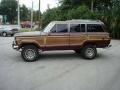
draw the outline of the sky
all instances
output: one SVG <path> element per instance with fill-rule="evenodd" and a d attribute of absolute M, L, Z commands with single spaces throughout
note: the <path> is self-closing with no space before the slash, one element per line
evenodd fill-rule
<path fill-rule="evenodd" d="M 50 8 L 57 7 L 58 3 L 58 0 L 41 0 L 41 12 L 43 12 L 48 8 L 48 4 L 49 4 Z M 34 10 L 38 10 L 39 6 L 39 0 L 24 0 L 19 0 L 21 6 L 23 3 L 25 5 L 29 8 L 33 7 L 32 6 L 32 1 L 33 1 L 34 5 Z"/>

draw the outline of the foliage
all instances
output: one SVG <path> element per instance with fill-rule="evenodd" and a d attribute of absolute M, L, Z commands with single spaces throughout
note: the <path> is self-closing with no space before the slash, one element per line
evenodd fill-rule
<path fill-rule="evenodd" d="M 7 21 L 11 22 L 12 23 L 13 23 L 15 18 L 16 18 L 17 14 L 17 10 L 16 12 L 17 8 L 17 1 L 15 0 L 1 0 L 0 7 L 0 14 L 5 15 L 7 15 Z"/>
<path fill-rule="evenodd" d="M 16 20 L 17 22 L 17 13 L 18 15 L 17 11 L 18 3 L 17 5 L 17 0 L 1 0 L 0 7 L 0 15 L 7 15 L 7 22 L 14 23 L 15 23 Z M 31 13 L 30 15 L 31 11 L 24 5 L 23 5 L 21 6 L 20 7 L 20 17 L 21 21 L 31 20 L 30 19 L 30 17 Z"/>
<path fill-rule="evenodd" d="M 43 13 L 42 18 L 43 22 L 43 26 L 46 26 L 49 22 L 57 20 L 63 20 L 80 19 L 98 19 L 102 21 L 106 24 L 108 32 L 110 32 L 111 36 L 114 38 L 120 39 L 120 11 L 119 13 L 120 7 L 120 0 L 64 0 L 59 0 L 60 4 L 60 6 L 56 8 L 50 9 L 49 9 L 45 12 Z M 92 1 L 93 1 L 93 6 L 94 12 L 91 12 L 91 8 L 92 4 L 91 6 Z"/>
<path fill-rule="evenodd" d="M 80 19 L 97 19 L 101 20 L 106 24 L 108 32 L 110 32 L 111 36 L 114 38 L 120 39 L 120 0 L 59 0 L 59 6 L 55 8 L 49 9 L 42 14 L 42 23 L 44 28 L 49 22 L 59 20 L 63 20 Z M 7 22 L 15 23 L 13 22 L 17 20 L 17 0 L 1 0 L 0 7 L 0 14 L 5 15 L 7 15 Z M 21 18 L 21 22 L 22 21 L 30 20 L 31 12 L 25 5 L 24 5 L 20 7 Z M 38 20 L 39 15 L 39 11 L 34 11 L 34 21 L 38 21 L 39 19 Z M 91 11 L 92 9 L 93 7 L 93 11 Z"/>
<path fill-rule="evenodd" d="M 23 4 L 20 8 L 20 17 L 21 21 L 25 21 L 30 20 L 30 13 L 31 13 L 29 9 L 24 5 Z"/>
<path fill-rule="evenodd" d="M 22 28 L 18 31 L 21 32 L 29 32 L 31 30 L 27 28 Z"/>

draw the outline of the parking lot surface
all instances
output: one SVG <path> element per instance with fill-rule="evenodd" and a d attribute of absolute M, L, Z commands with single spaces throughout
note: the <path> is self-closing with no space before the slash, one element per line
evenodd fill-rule
<path fill-rule="evenodd" d="M 55 51 L 43 52 L 38 61 L 34 62 L 24 62 L 21 57 L 19 52 L 16 51 L 12 49 L 11 45 L 13 40 L 13 37 L 0 37 L 0 90 L 120 90 L 120 41 L 118 40 L 112 40 L 111 45 L 112 43 L 112 48 L 102 49 L 98 49 L 98 55 L 96 59 L 92 60 L 86 60 L 84 59 L 80 56 L 74 53 L 74 51 Z"/>

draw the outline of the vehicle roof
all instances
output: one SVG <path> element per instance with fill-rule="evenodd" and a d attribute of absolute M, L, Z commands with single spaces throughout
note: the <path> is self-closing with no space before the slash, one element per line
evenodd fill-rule
<path fill-rule="evenodd" d="M 73 24 L 77 23 L 82 24 L 105 24 L 103 22 L 99 20 L 95 20 L 83 19 L 72 19 L 74 20 L 61 21 L 54 21 L 51 23 L 61 24 L 65 24 L 72 23 Z"/>

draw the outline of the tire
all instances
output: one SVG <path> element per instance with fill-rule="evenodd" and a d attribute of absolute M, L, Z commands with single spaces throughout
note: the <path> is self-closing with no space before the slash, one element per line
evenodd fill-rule
<path fill-rule="evenodd" d="M 6 31 L 5 33 L 4 31 L 2 34 L 3 37 L 6 37 L 7 35 Z"/>
<path fill-rule="evenodd" d="M 11 37 L 15 36 L 13 35 L 15 34 L 11 34 Z"/>
<path fill-rule="evenodd" d="M 36 61 L 38 59 L 39 55 L 38 48 L 32 45 L 26 45 L 28 46 L 24 46 L 22 50 L 21 55 L 24 60 L 24 61 L 31 62 Z"/>
<path fill-rule="evenodd" d="M 88 45 L 84 47 L 83 46 L 82 53 L 83 58 L 91 60 L 95 58 L 97 54 L 97 52 L 96 47 L 95 47 L 92 45 Z"/>

